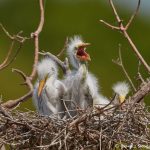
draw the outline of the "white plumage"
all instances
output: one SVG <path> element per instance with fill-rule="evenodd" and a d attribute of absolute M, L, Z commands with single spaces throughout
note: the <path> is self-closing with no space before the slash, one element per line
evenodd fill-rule
<path fill-rule="evenodd" d="M 128 83 L 124 82 L 116 82 L 118 83 L 114 84 L 112 88 L 115 93 L 119 96 L 119 100 L 121 104 L 125 99 L 130 90 L 130 87 Z"/>
<path fill-rule="evenodd" d="M 98 106 L 102 107 L 108 104 L 109 103 L 110 103 L 109 99 L 108 98 L 103 96 L 104 95 L 100 95 L 96 98 L 98 99 L 94 99 L 93 104 L 93 106 Z"/>
<path fill-rule="evenodd" d="M 47 115 L 56 114 L 64 111 L 64 107 L 62 99 L 66 91 L 65 85 L 59 80 L 57 79 L 58 71 L 57 66 L 54 61 L 49 58 L 45 58 L 40 62 L 38 63 L 37 68 L 38 80 L 35 85 L 33 95 L 33 101 L 35 105 L 38 112 L 43 115 Z"/>
<path fill-rule="evenodd" d="M 86 53 L 86 46 L 90 45 L 88 44 L 90 43 L 84 43 L 80 36 L 76 36 L 73 38 L 71 38 L 67 48 L 67 53 L 69 57 L 70 62 L 73 68 L 72 72 L 66 76 L 64 82 L 68 90 L 67 96 L 66 99 L 71 101 L 73 102 L 68 103 L 69 110 L 70 109 L 75 109 L 75 105 L 82 109 L 85 109 L 90 106 L 93 106 L 93 101 L 98 101 L 100 104 L 100 100 L 102 104 L 108 104 L 109 101 L 103 99 L 103 101 L 101 98 L 98 92 L 98 86 L 96 77 L 92 74 L 88 72 L 87 65 L 87 61 L 90 60 L 90 57 L 88 53 Z"/>

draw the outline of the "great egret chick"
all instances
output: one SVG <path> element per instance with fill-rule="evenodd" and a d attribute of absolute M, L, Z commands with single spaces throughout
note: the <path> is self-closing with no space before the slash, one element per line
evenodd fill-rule
<path fill-rule="evenodd" d="M 72 69 L 71 73 L 66 75 L 64 82 L 68 90 L 67 97 L 67 99 L 71 101 L 69 105 L 68 104 L 69 109 L 75 109 L 74 104 L 80 108 L 83 109 L 85 109 L 90 106 L 93 106 L 93 102 L 94 100 L 99 98 L 98 87 L 97 81 L 96 77 L 92 74 L 88 72 L 87 63 L 91 60 L 90 56 L 86 51 L 87 46 L 91 45 L 90 44 L 83 41 L 81 37 L 77 36 L 73 36 L 75 37 L 71 38 L 69 44 L 68 42 L 67 52 L 71 64 L 73 69 Z M 107 103 L 106 101 L 103 103 Z"/>
<path fill-rule="evenodd" d="M 40 114 L 44 115 L 48 115 L 56 114 L 65 110 L 64 107 L 62 100 L 64 95 L 65 95 L 66 91 L 65 85 L 59 80 L 57 79 L 58 73 L 58 71 L 57 66 L 55 62 L 49 58 L 45 58 L 39 62 L 37 66 L 38 81 L 36 83 L 34 89 L 33 96 L 33 100 L 37 110 Z"/>
<path fill-rule="evenodd" d="M 114 84 L 112 88 L 114 92 L 118 95 L 119 99 L 119 102 L 122 103 L 124 102 L 126 97 L 130 90 L 129 84 L 125 82 L 116 82 L 118 83 Z"/>

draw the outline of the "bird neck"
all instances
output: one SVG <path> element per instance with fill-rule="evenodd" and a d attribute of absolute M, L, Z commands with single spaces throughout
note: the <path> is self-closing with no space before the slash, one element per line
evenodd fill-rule
<path fill-rule="evenodd" d="M 86 81 L 88 71 L 87 66 L 87 62 L 81 62 L 81 63 L 80 67 L 82 72 L 81 73 L 81 82 L 84 83 L 85 83 L 85 79 Z"/>

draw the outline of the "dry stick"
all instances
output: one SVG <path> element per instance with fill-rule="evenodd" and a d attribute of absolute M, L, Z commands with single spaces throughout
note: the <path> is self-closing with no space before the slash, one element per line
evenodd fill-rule
<path fill-rule="evenodd" d="M 38 53 L 44 56 L 48 56 L 49 57 L 59 65 L 62 69 L 64 74 L 68 73 L 69 69 L 68 59 L 66 58 L 64 62 L 63 62 L 54 55 L 49 52 L 40 52 Z"/>
<path fill-rule="evenodd" d="M 8 31 L 4 28 L 4 27 L 0 22 L 0 26 L 6 35 L 12 40 L 14 40 L 14 36 L 11 36 Z"/>
<path fill-rule="evenodd" d="M 21 43 L 25 41 L 26 40 L 32 39 L 28 37 L 23 37 L 19 35 L 23 32 L 21 31 L 15 35 L 11 35 L 0 22 L 0 26 L 3 31 L 9 39 L 14 40 Z"/>
<path fill-rule="evenodd" d="M 19 35 L 23 32 L 21 31 L 15 35 L 12 36 L 4 27 L 1 23 L 0 26 L 6 35 L 11 41 L 12 39 L 12 42 L 8 52 L 4 60 L 0 65 L 0 70 L 4 69 L 5 68 L 11 64 L 16 58 L 18 54 L 21 49 L 24 42 L 28 39 L 31 39 L 27 37 L 23 37 Z M 16 41 L 20 43 L 20 45 L 15 54 L 11 59 L 12 60 L 9 60 L 11 53 L 12 53 L 15 42 Z"/>
<path fill-rule="evenodd" d="M 128 73 L 125 68 L 122 60 L 121 50 L 121 46 L 119 43 L 119 61 L 115 60 L 117 61 L 113 60 L 114 63 L 121 67 L 125 75 L 129 81 L 134 91 L 136 92 L 136 88 L 133 83 Z"/>
<path fill-rule="evenodd" d="M 39 35 L 43 28 L 44 22 L 44 13 L 43 0 L 39 0 L 40 10 L 40 20 L 37 30 L 33 33 L 32 34 L 33 38 L 34 37 L 35 50 L 34 59 L 34 63 L 31 75 L 30 74 L 30 79 L 33 80 L 34 76 L 35 78 L 36 72 L 36 66 L 38 62 L 39 54 L 38 55 L 39 49 Z"/>
<path fill-rule="evenodd" d="M 57 56 L 58 57 L 60 57 L 63 53 L 67 47 L 68 41 L 68 36 L 65 41 L 64 47 L 63 47 Z"/>
<path fill-rule="evenodd" d="M 19 98 L 14 100 L 9 100 L 6 102 L 2 104 L 2 106 L 8 109 L 12 109 L 19 105 L 22 101 L 23 102 L 28 99 L 32 96 L 33 88 L 33 86 L 31 82 L 34 78 L 36 74 L 36 66 L 38 62 L 38 57 L 39 53 L 38 55 L 39 49 L 39 35 L 42 30 L 44 23 L 44 15 L 43 0 L 39 0 L 40 10 L 40 21 L 39 25 L 37 29 L 32 35 L 34 37 L 35 49 L 34 62 L 31 75 L 29 77 L 25 75 L 22 71 L 15 69 L 14 71 L 20 74 L 25 80 L 25 84 L 29 87 L 30 91 L 26 94 Z M 12 36 L 4 29 L 6 28 L 2 28 L 7 35 L 8 37 L 12 38 Z M 20 36 L 16 36 L 16 37 L 20 39 Z M 22 40 L 23 42 L 23 39 Z"/>
<path fill-rule="evenodd" d="M 140 71 L 141 62 L 139 60 L 138 67 L 137 77 L 138 75 L 137 79 L 138 78 L 137 80 L 140 80 L 144 85 L 146 83 L 141 74 Z"/>
<path fill-rule="evenodd" d="M 8 61 L 8 59 L 5 63 L 4 62 L 2 66 L 0 66 L 0 70 L 2 70 L 9 66 L 16 58 L 20 51 L 23 45 L 23 42 L 21 42 L 19 46 L 16 51 L 16 52 L 12 58 Z M 7 56 L 8 58 L 8 55 Z"/>
<path fill-rule="evenodd" d="M 150 93 L 150 81 L 149 81 L 141 87 L 131 98 L 131 100 L 135 103 L 139 103 L 146 95 Z M 130 98 L 129 99 L 130 101 Z"/>
<path fill-rule="evenodd" d="M 145 60 L 142 56 L 137 48 L 131 39 L 127 32 L 127 30 L 131 24 L 137 13 L 139 9 L 140 4 L 140 0 L 139 0 L 138 5 L 136 10 L 129 21 L 128 22 L 126 26 L 123 25 L 122 21 L 119 16 L 115 7 L 112 0 L 109 0 L 111 6 L 114 14 L 119 25 L 118 27 L 112 25 L 102 20 L 99 21 L 103 23 L 108 27 L 114 29 L 119 30 L 123 33 L 124 37 L 128 40 L 129 43 L 132 48 L 133 51 L 144 66 L 150 74 L 150 68 L 146 61 Z"/>
<path fill-rule="evenodd" d="M 12 40 L 10 47 L 6 56 L 4 60 L 0 65 L 0 70 L 4 69 L 3 68 L 3 65 L 4 67 L 7 62 L 13 49 L 14 44 L 14 40 Z"/>
<path fill-rule="evenodd" d="M 26 74 L 21 71 L 21 70 L 15 69 L 11 70 L 17 73 L 22 76 L 22 77 L 25 81 L 24 84 L 25 84 L 29 87 L 30 91 L 26 94 L 19 98 L 15 100 L 9 100 L 6 102 L 0 105 L 3 106 L 4 108 L 11 109 L 12 109 L 18 106 L 20 103 L 25 101 L 26 99 L 31 97 L 32 95 L 33 90 L 33 86 L 29 77 L 25 75 Z"/>

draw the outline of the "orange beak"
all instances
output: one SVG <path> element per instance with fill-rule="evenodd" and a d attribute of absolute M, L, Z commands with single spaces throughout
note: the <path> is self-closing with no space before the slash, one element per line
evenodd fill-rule
<path fill-rule="evenodd" d="M 86 46 L 89 46 L 91 44 L 89 43 L 83 43 L 79 45 L 78 48 L 76 55 L 79 60 L 82 61 L 91 61 L 90 55 L 85 51 Z"/>
<path fill-rule="evenodd" d="M 48 76 L 47 74 L 46 77 L 42 80 L 40 80 L 38 88 L 38 96 L 39 98 L 41 94 L 47 80 Z"/>

